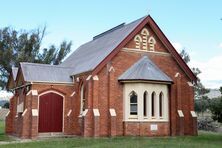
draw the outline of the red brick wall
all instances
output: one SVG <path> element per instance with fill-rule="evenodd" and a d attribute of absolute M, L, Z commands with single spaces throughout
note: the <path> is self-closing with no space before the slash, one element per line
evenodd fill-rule
<path fill-rule="evenodd" d="M 169 136 L 169 123 L 168 123 L 162 122 L 164 123 L 158 122 L 160 123 L 156 122 L 155 123 L 153 122 L 125 122 L 124 125 L 124 135 L 137 136 Z M 157 130 L 153 131 L 152 132 L 150 128 L 151 124 L 156 124 L 157 126 Z"/>
<path fill-rule="evenodd" d="M 150 36 L 153 35 L 158 43 L 155 46 L 155 50 L 159 52 L 165 52 L 165 54 L 158 54 L 154 52 L 130 52 L 126 50 L 121 51 L 98 73 L 99 81 L 86 80 L 89 74 L 83 74 L 79 75 L 80 80 L 79 82 L 75 81 L 74 85 L 64 85 L 42 84 L 33 84 L 31 90 L 37 90 L 39 94 L 49 90 L 54 90 L 60 92 L 65 96 L 64 123 L 64 133 L 69 134 L 89 136 L 98 136 L 121 135 L 137 135 L 154 136 L 179 135 L 181 126 L 179 128 L 178 121 L 177 110 L 180 109 L 184 112 L 184 133 L 188 135 L 192 135 L 194 125 L 189 111 L 193 110 L 194 106 L 193 95 L 194 97 L 193 88 L 186 83 L 190 80 L 174 59 L 156 36 L 149 26 L 145 26 L 149 29 Z M 123 122 L 123 84 L 118 81 L 118 77 L 143 56 L 141 55 L 146 55 L 164 72 L 175 82 L 169 88 L 169 95 L 170 108 L 169 114 L 170 118 L 170 122 L 166 123 L 156 123 L 161 130 L 154 132 L 150 131 L 150 123 L 146 122 L 142 123 L 132 122 Z M 26 124 L 30 123 L 31 117 L 26 117 L 22 118 L 20 114 L 16 119 L 15 117 L 17 102 L 15 98 L 11 103 L 14 107 L 10 108 L 12 112 L 9 117 L 13 116 L 13 119 L 11 118 L 6 121 L 8 130 L 14 129 L 14 134 L 16 134 L 24 137 L 29 134 L 25 132 L 32 129 L 24 129 L 31 125 L 23 126 Z M 85 117 L 79 117 L 80 109 L 80 88 L 81 84 L 85 85 L 86 93 L 86 106 L 89 110 Z M 24 108 L 30 108 L 30 110 L 27 114 L 31 115 L 31 109 L 36 108 L 37 104 L 28 99 L 28 97 L 24 97 Z M 116 112 L 117 116 L 111 120 L 109 110 L 110 108 L 114 108 Z M 99 108 L 100 116 L 96 118 L 93 117 L 93 109 Z M 124 47 L 131 48 L 135 48 L 135 43 L 133 39 Z M 178 84 L 174 75 L 179 72 L 181 76 Z M 67 114 L 71 108 L 73 110 L 69 118 Z M 109 71 L 111 67 L 115 68 L 111 72 Z M 74 91 L 76 92 L 74 96 L 70 96 Z M 178 88 L 180 88 L 180 92 L 178 96 Z M 111 129 L 116 129 L 116 131 L 111 131 Z M 181 83 L 180 87 L 176 86 Z M 94 125 L 98 123 L 98 127 Z"/>
<path fill-rule="evenodd" d="M 131 66 L 140 59 L 142 55 L 146 55 L 164 72 L 175 82 L 169 88 L 171 110 L 169 116 L 171 116 L 171 134 L 174 135 L 178 135 L 177 131 L 180 130 L 178 124 L 177 110 L 180 109 L 182 110 L 185 116 L 184 119 L 184 130 L 185 134 L 192 134 L 192 130 L 190 118 L 190 111 L 193 110 L 193 89 L 186 83 L 190 80 L 185 73 L 180 67 L 175 60 L 169 53 L 166 48 L 162 44 L 156 36 L 157 43 L 155 47 L 156 51 L 167 53 L 165 54 L 158 54 L 150 52 L 135 52 L 121 51 L 110 61 L 108 65 L 101 70 L 98 74 L 99 78 L 99 110 L 101 114 L 100 121 L 100 133 L 102 136 L 109 135 L 109 127 L 110 121 L 107 115 L 109 115 L 108 109 L 114 107 L 117 113 L 117 121 L 116 125 L 117 129 L 117 135 L 123 135 L 123 84 L 118 82 L 118 77 Z M 181 97 L 177 97 L 176 93 L 177 91 L 176 80 L 175 75 L 178 71 L 181 76 Z M 110 76 L 108 71 L 110 66 L 113 66 L 115 70 L 113 80 L 109 82 Z M 126 45 L 127 48 L 135 48 L 133 39 L 131 42 Z M 178 108 L 178 101 L 181 102 L 181 108 Z M 167 130 L 168 134 L 164 133 L 162 134 L 164 135 L 170 134 L 170 130 Z M 149 30 L 151 35 L 153 32 Z M 110 100 L 113 102 L 109 103 L 109 101 Z M 110 104 L 115 104 L 111 106 Z M 170 125 L 167 126 L 170 127 Z"/>

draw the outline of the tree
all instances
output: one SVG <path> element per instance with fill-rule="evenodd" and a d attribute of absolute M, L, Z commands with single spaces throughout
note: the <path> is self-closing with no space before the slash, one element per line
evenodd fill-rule
<path fill-rule="evenodd" d="M 199 68 L 192 68 L 193 73 L 196 75 L 197 79 L 197 81 L 195 85 L 194 86 L 195 98 L 199 98 L 199 99 L 205 95 L 205 94 L 209 92 L 209 89 L 206 89 L 202 83 L 201 82 L 201 81 L 198 76 L 201 72 Z M 187 53 L 185 49 L 184 49 L 180 52 L 180 56 L 181 56 L 185 63 L 189 63 L 190 61 L 190 57 L 188 53 Z"/>
<path fill-rule="evenodd" d="M 190 61 L 190 57 L 188 53 L 187 53 L 185 49 L 181 49 L 183 50 L 180 52 L 180 55 L 185 62 L 185 63 L 189 63 Z"/>
<path fill-rule="evenodd" d="M 210 102 L 210 110 L 213 116 L 211 117 L 215 120 L 217 120 L 217 121 L 222 123 L 222 96 L 219 97 L 215 98 L 213 98 Z"/>
<path fill-rule="evenodd" d="M 41 48 L 41 44 L 43 39 L 45 36 L 46 27 L 45 26 L 42 30 L 40 28 L 29 31 L 23 30 L 25 31 L 18 31 L 9 27 L 4 27 L 6 28 L 0 29 L 0 89 L 5 87 L 12 66 L 18 67 L 20 62 L 28 62 L 37 63 L 52 64 L 56 65 L 61 63 L 65 56 L 70 52 L 72 43 L 71 42 L 63 41 L 60 46 L 61 47 L 55 47 L 55 45 L 52 45 L 48 48 Z"/>
<path fill-rule="evenodd" d="M 9 108 L 9 102 L 6 102 L 3 106 L 3 108 Z"/>
<path fill-rule="evenodd" d="M 199 99 L 195 99 L 195 106 L 194 107 L 196 112 L 198 113 L 202 113 L 202 117 L 203 115 L 203 113 L 209 108 L 210 100 L 207 96 L 203 96 L 203 97 Z"/>
<path fill-rule="evenodd" d="M 222 95 L 222 85 L 219 89 Z"/>

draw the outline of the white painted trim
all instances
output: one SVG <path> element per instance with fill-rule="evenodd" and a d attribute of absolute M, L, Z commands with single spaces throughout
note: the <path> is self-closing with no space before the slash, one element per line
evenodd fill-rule
<path fill-rule="evenodd" d="M 92 76 L 93 75 L 89 75 L 86 80 L 86 81 L 90 80 L 90 79 Z"/>
<path fill-rule="evenodd" d="M 64 127 L 65 113 L 65 96 L 62 94 L 56 91 L 52 90 L 47 90 L 49 91 L 42 92 L 42 93 L 38 95 L 38 115 L 39 113 L 39 98 L 43 95 L 47 94 L 48 93 L 54 93 L 59 95 L 63 97 L 63 123 L 62 127 L 63 125 L 62 130 L 63 134 L 64 132 Z M 39 123 L 39 119 L 38 117 L 38 121 Z M 38 128 L 37 129 L 38 131 Z"/>
<path fill-rule="evenodd" d="M 71 114 L 72 112 L 72 110 L 71 108 L 67 114 L 68 118 Z"/>
<path fill-rule="evenodd" d="M 178 77 L 180 74 L 178 71 L 175 75 L 175 77 Z"/>
<path fill-rule="evenodd" d="M 32 116 L 38 116 L 38 110 L 36 109 L 32 109 Z"/>
<path fill-rule="evenodd" d="M 177 110 L 179 117 L 184 117 L 183 111 L 181 110 Z"/>
<path fill-rule="evenodd" d="M 31 91 L 30 89 L 26 95 L 27 96 L 31 93 L 32 89 Z"/>
<path fill-rule="evenodd" d="M 98 81 L 99 79 L 98 75 L 94 75 L 96 76 L 93 76 L 93 80 L 94 80 Z"/>
<path fill-rule="evenodd" d="M 38 96 L 38 94 L 37 90 L 32 90 L 32 96 Z"/>
<path fill-rule="evenodd" d="M 88 109 L 85 109 L 82 114 L 82 116 L 86 116 L 87 112 L 88 114 Z"/>
<path fill-rule="evenodd" d="M 83 108 L 85 104 L 83 104 L 83 102 L 85 98 L 83 98 L 84 94 L 84 86 L 82 83 L 80 90 L 80 116 L 83 112 Z M 85 103 L 85 102 L 84 101 L 84 103 Z"/>
<path fill-rule="evenodd" d="M 122 120 L 125 122 L 158 122 L 156 123 L 161 122 L 170 122 L 167 120 L 163 120 L 165 119 L 160 120 L 162 119 L 158 120 L 153 120 L 155 119 L 150 120 L 146 119 L 148 120 L 143 119 L 143 120 L 132 119 L 128 119 L 126 120 Z"/>
<path fill-rule="evenodd" d="M 24 110 L 24 102 L 21 102 L 21 103 L 17 105 L 17 113 L 22 113 Z"/>
<path fill-rule="evenodd" d="M 195 111 L 190 111 L 192 117 L 197 117 L 197 113 L 196 115 Z"/>
<path fill-rule="evenodd" d="M 144 52 L 149 53 L 161 55 L 166 55 L 171 56 L 169 53 L 165 52 L 152 51 L 148 50 L 143 50 L 135 48 L 124 48 L 126 47 L 122 48 L 122 52 L 123 51 L 133 52 L 144 53 Z"/>
<path fill-rule="evenodd" d="M 114 117 L 116 116 L 116 112 L 114 108 L 110 108 L 109 111 L 111 116 Z"/>
<path fill-rule="evenodd" d="M 99 109 L 93 109 L 93 113 L 95 117 L 99 117 L 100 116 Z"/>
<path fill-rule="evenodd" d="M 5 117 L 7 117 L 9 115 L 10 111 L 11 110 L 9 110 L 6 115 Z"/>
<path fill-rule="evenodd" d="M 27 107 L 22 114 L 23 117 L 26 113 L 27 111 Z"/>
<path fill-rule="evenodd" d="M 141 83 L 126 83 L 124 84 L 123 93 L 123 120 L 126 121 L 131 121 L 140 122 L 138 121 L 156 122 L 160 121 L 161 122 L 168 122 L 169 120 L 169 103 L 168 86 L 165 84 L 161 84 Z M 133 91 L 135 91 L 136 92 L 138 101 L 137 100 L 138 106 L 138 114 L 135 116 L 130 115 L 130 103 L 129 94 Z M 143 96 L 144 92 L 147 92 L 148 94 L 147 107 L 147 116 L 144 116 L 143 111 Z M 154 92 L 156 93 L 155 106 L 155 117 L 152 117 L 151 112 L 151 103 L 152 93 Z M 162 92 L 164 96 L 163 99 L 163 110 L 162 117 L 159 116 L 159 94 Z"/>
<path fill-rule="evenodd" d="M 109 69 L 109 72 L 113 71 L 114 73 L 115 71 L 115 70 L 113 66 L 112 65 Z"/>
<path fill-rule="evenodd" d="M 170 82 L 164 82 L 152 81 L 138 80 L 133 80 L 131 81 L 127 80 L 123 80 L 120 82 L 129 83 L 142 83 L 155 84 L 173 84 Z"/>
<path fill-rule="evenodd" d="M 69 96 L 72 97 L 74 96 L 76 92 L 75 91 Z"/>
<path fill-rule="evenodd" d="M 195 86 L 191 83 L 193 82 L 187 82 L 190 87 L 191 87 Z"/>

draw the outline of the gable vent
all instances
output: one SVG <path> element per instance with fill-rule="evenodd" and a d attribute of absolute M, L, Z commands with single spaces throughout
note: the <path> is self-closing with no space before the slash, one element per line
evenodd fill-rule
<path fill-rule="evenodd" d="M 93 37 L 93 40 L 97 39 L 105 35 L 118 29 L 123 27 L 125 24 L 126 23 L 122 23 L 122 24 L 116 26 L 104 32 Z"/>

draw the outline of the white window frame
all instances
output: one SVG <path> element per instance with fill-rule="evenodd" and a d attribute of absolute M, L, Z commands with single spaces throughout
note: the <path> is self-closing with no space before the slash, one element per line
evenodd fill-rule
<path fill-rule="evenodd" d="M 80 115 L 82 115 L 85 109 L 84 108 L 85 103 L 86 99 L 84 97 L 84 86 L 82 83 L 80 90 Z"/>
<path fill-rule="evenodd" d="M 138 96 L 136 92 L 135 91 L 131 91 L 129 95 L 129 105 L 130 111 L 129 109 L 130 118 L 132 118 L 137 119 L 138 115 Z M 137 110 L 136 115 L 131 114 L 131 105 L 135 105 L 136 104 L 137 106 Z M 132 103 L 131 102 L 131 97 L 134 92 L 137 98 L 137 103 Z"/>
<path fill-rule="evenodd" d="M 123 121 L 129 121 L 136 122 L 140 121 L 145 122 L 167 122 L 169 121 L 168 117 L 169 111 L 168 113 L 169 106 L 168 101 L 169 103 L 168 96 L 168 88 L 167 84 L 160 84 L 140 83 L 135 83 L 126 82 L 123 87 Z M 137 95 L 137 115 L 131 115 L 130 112 L 130 103 L 129 98 L 130 100 L 130 95 L 133 90 Z M 151 112 L 151 104 L 152 92 L 155 92 L 156 94 L 155 105 L 155 118 L 152 117 Z M 159 116 L 159 94 L 162 92 L 164 96 L 163 99 L 162 113 L 162 117 Z M 146 90 L 147 92 L 147 116 L 144 116 L 144 106 L 143 95 Z"/>

